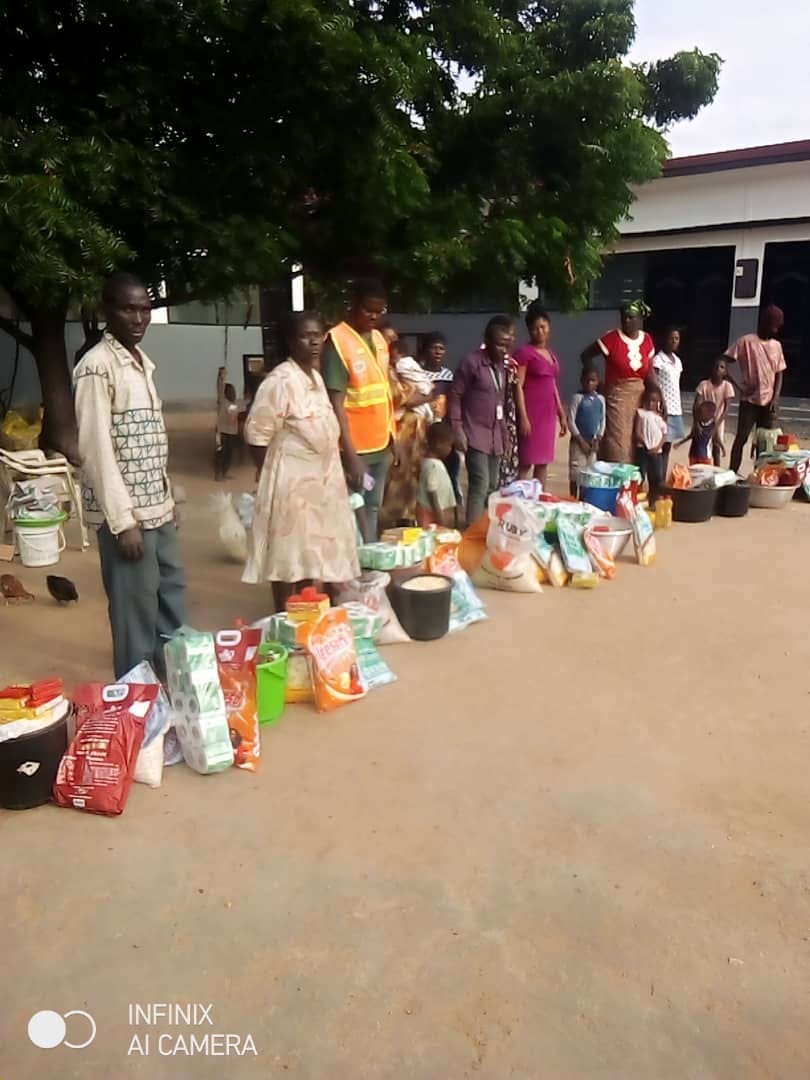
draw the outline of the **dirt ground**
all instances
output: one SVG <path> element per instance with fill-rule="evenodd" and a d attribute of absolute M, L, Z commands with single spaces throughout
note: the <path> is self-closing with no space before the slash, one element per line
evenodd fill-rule
<path fill-rule="evenodd" d="M 0 1021 L 0 1077 L 5 1080 L 99 1077 L 206 1080 L 295 1076 L 305 1080 L 356 1078 L 609 1078 L 731 1080 L 807 1078 L 810 1064 L 806 1002 L 810 968 L 808 636 L 803 628 L 810 602 L 806 560 L 810 507 L 796 503 L 783 511 L 754 511 L 746 519 L 677 526 L 659 537 L 659 563 L 645 570 L 623 561 L 617 580 L 590 594 L 546 589 L 541 597 L 485 594 L 490 620 L 455 637 L 385 650 L 400 681 L 331 716 L 296 707 L 266 736 L 261 772 L 200 777 L 181 765 L 167 770 L 160 790 L 135 786 L 123 817 L 106 819 L 47 806 L 21 814 L 2 812 L 3 1011 Z M 0 608 L 2 681 L 61 672 L 70 682 L 109 674 L 109 641 L 96 555 L 67 551 L 60 565 L 82 593 L 79 606 L 58 610 L 46 597 L 43 571 L 20 571 L 38 598 L 29 608 Z M 265 591 L 240 585 L 238 567 L 221 561 L 207 509 L 209 437 L 185 416 L 175 430 L 175 472 L 188 491 L 182 527 L 195 625 L 212 629 L 266 613 Z M 90 1012 L 99 1032 L 87 1049 L 36 1050 L 25 1033 L 29 1017 L 44 1009 Z M 130 1006 L 152 1003 L 209 1004 L 212 1024 L 131 1023 Z M 192 1035 L 252 1035 L 258 1056 L 185 1056 Z M 66 1039 L 84 1041 L 87 1020 L 72 1016 Z M 250 483 L 246 467 L 234 491 Z"/>

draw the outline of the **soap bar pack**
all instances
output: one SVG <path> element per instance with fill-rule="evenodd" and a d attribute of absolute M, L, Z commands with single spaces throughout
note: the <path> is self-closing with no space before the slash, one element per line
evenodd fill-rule
<path fill-rule="evenodd" d="M 234 756 L 224 699 L 219 677 L 213 635 L 184 627 L 167 642 L 165 649 L 167 680 L 175 727 L 186 763 L 197 772 L 204 774 L 219 772 L 233 764 Z"/>
<path fill-rule="evenodd" d="M 360 545 L 358 549 L 358 559 L 362 569 L 389 570 L 397 568 L 397 556 L 398 546 L 380 542 Z"/>
<path fill-rule="evenodd" d="M 383 624 L 383 619 L 379 612 L 375 611 L 363 604 L 356 601 L 347 601 L 339 606 L 346 609 L 349 615 L 351 627 L 356 639 L 366 638 L 375 640 L 381 631 Z"/>
<path fill-rule="evenodd" d="M 290 650 L 303 647 L 306 640 L 305 624 L 301 622 L 295 622 L 288 618 L 286 614 L 282 612 L 274 614 L 268 618 L 264 637 L 266 641 L 278 642 Z"/>

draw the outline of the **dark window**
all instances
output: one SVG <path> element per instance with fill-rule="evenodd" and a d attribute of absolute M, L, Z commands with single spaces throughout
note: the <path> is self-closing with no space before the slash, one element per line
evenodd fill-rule
<path fill-rule="evenodd" d="M 602 275 L 591 284 L 589 308 L 593 309 L 617 311 L 625 304 L 643 296 L 644 292 L 647 257 L 646 253 L 627 253 L 606 257 Z"/>

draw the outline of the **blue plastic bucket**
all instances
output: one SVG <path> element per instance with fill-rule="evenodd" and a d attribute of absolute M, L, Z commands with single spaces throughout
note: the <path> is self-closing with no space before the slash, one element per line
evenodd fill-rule
<path fill-rule="evenodd" d="M 582 487 L 580 490 L 580 500 L 608 513 L 614 514 L 621 488 L 606 488 Z"/>

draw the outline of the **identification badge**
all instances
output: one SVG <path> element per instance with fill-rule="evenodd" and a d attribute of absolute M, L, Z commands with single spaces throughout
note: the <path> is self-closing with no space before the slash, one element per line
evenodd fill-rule
<path fill-rule="evenodd" d="M 496 420 L 501 421 L 504 419 L 504 409 L 502 404 L 498 404 L 496 407 Z"/>

